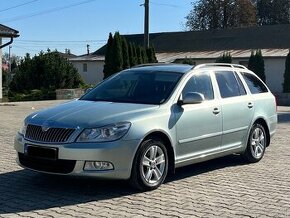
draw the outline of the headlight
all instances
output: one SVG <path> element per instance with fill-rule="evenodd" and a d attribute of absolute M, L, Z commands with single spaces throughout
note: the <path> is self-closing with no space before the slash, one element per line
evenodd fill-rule
<path fill-rule="evenodd" d="M 98 128 L 85 129 L 80 135 L 77 140 L 77 142 L 102 142 L 113 141 L 119 139 L 125 135 L 128 131 L 132 123 L 128 122 L 120 122 L 122 123 L 118 123 Z"/>
<path fill-rule="evenodd" d="M 19 133 L 24 136 L 25 136 L 27 127 L 27 125 L 25 122 L 21 128 L 20 127 Z"/>

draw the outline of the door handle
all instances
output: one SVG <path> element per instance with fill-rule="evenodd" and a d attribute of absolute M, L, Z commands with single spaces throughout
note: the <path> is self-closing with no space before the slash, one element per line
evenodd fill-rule
<path fill-rule="evenodd" d="M 218 108 L 214 108 L 213 111 L 214 114 L 216 115 L 220 113 L 220 109 Z"/>
<path fill-rule="evenodd" d="M 251 102 L 248 103 L 248 108 L 250 108 L 250 109 L 254 107 L 254 104 Z"/>

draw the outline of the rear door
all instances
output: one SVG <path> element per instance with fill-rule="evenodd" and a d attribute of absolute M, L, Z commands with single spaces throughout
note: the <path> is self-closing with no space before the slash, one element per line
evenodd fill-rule
<path fill-rule="evenodd" d="M 223 124 L 222 147 L 221 145 L 222 150 L 228 150 L 240 147 L 245 140 L 247 136 L 248 129 L 250 125 L 254 112 L 253 108 L 254 104 L 251 99 L 251 97 L 247 94 L 245 89 L 237 73 L 233 71 L 216 71 L 215 74 L 218 85 L 220 92 L 221 104 L 223 116 Z"/>

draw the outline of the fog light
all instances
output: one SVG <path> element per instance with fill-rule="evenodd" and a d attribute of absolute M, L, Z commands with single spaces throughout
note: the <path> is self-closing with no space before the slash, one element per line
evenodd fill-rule
<path fill-rule="evenodd" d="M 96 171 L 113 170 L 114 168 L 114 167 L 112 163 L 104 161 L 86 161 L 85 163 L 84 170 L 87 171 Z"/>

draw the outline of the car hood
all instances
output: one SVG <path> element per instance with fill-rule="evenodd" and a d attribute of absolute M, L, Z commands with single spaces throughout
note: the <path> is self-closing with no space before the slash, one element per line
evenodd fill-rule
<path fill-rule="evenodd" d="M 151 113 L 152 110 L 155 110 L 160 107 L 157 105 L 137 104 L 127 103 L 105 102 L 100 101 L 96 102 L 92 101 L 77 100 L 70 102 L 40 111 L 32 114 L 26 118 L 26 123 L 44 126 L 53 127 L 76 128 L 84 128 L 97 127 L 114 123 L 126 121 L 130 121 L 134 118 Z"/>

